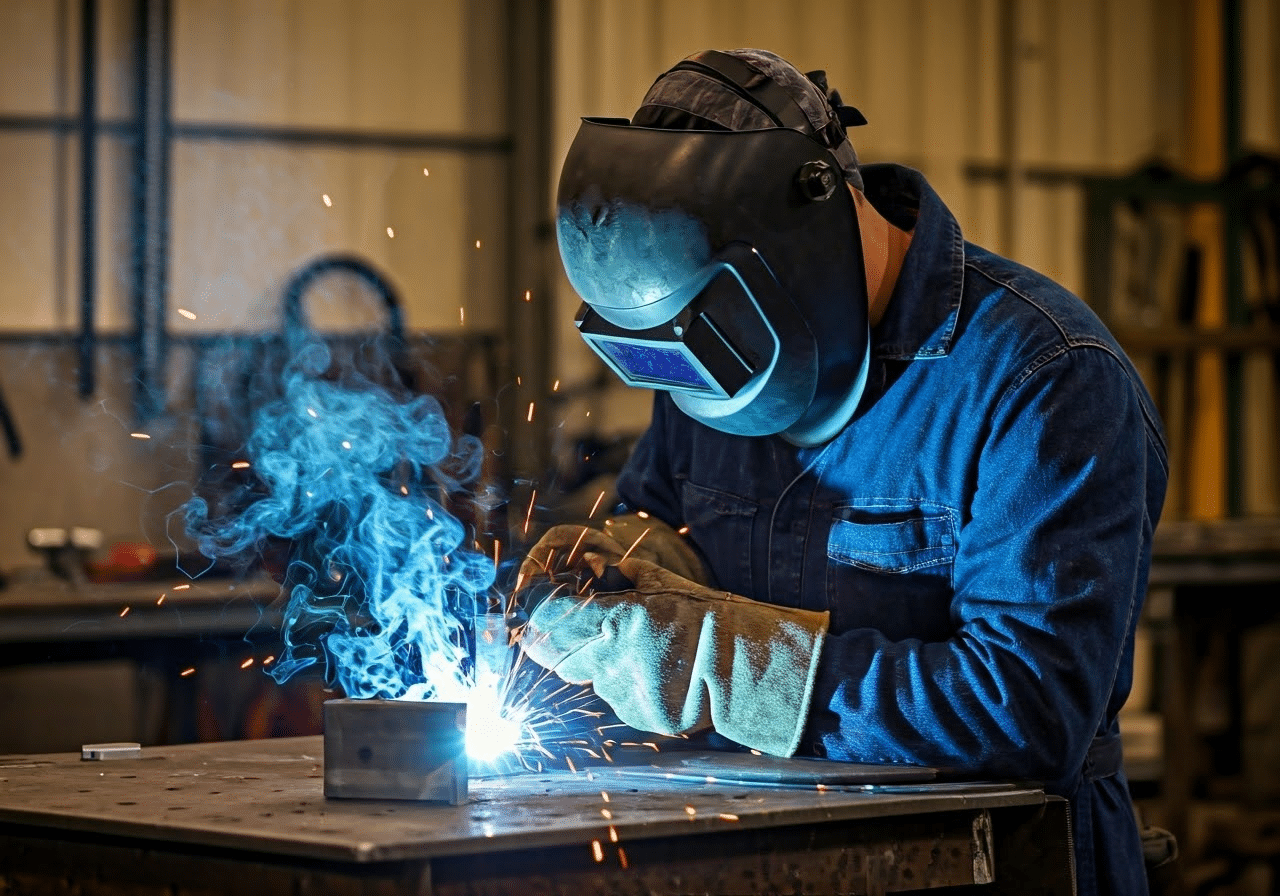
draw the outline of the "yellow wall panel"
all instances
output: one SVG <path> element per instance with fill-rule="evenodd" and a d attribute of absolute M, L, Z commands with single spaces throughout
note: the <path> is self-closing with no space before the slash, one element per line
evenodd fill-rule
<path fill-rule="evenodd" d="M 1280 153 L 1280 11 L 1275 0 L 1242 0 L 1242 66 L 1244 121 L 1242 138 L 1246 147 L 1275 154 Z"/>
<path fill-rule="evenodd" d="M 502 164 L 500 159 L 468 159 L 445 153 L 293 148 L 258 145 L 183 143 L 175 150 L 170 327 L 176 332 L 271 330 L 278 326 L 281 293 L 291 273 L 322 255 L 337 252 L 358 254 L 384 273 L 399 292 L 410 329 L 456 332 L 461 328 L 495 329 L 499 326 L 505 249 Z M 194 321 L 179 314 L 179 307 L 197 315 Z"/>
<path fill-rule="evenodd" d="M 67 254 L 78 251 L 78 239 L 74 245 L 59 242 L 59 234 L 65 233 L 65 226 L 56 213 L 58 207 L 51 199 L 58 191 L 79 190 L 78 183 L 66 180 L 56 167 L 60 157 L 59 141 L 47 135 L 21 134 L 0 134 L 0 157 L 6 161 L 0 168 L 0 263 L 4 271 L 4 285 L 0 292 L 0 330 L 62 329 L 72 322 L 66 302 L 65 283 L 71 267 Z M 71 145 L 78 156 L 77 142 Z"/>
<path fill-rule="evenodd" d="M 66 52 L 65 41 L 59 41 L 59 33 L 75 35 L 78 31 L 69 31 L 64 23 L 66 14 L 59 0 L 12 0 L 0 6 L 0 59 L 5 59 L 4 77 L 0 77 L 0 114 L 49 115 L 67 107 L 66 91 L 69 79 L 58 79 L 60 58 Z M 78 103 L 78 88 L 74 102 Z"/>
<path fill-rule="evenodd" d="M 174 116 L 179 120 L 319 128 L 483 134 L 504 134 L 505 112 L 499 99 L 505 75 L 503 8 L 499 0 L 430 0 L 373 0 L 357 4 L 335 0 L 176 0 L 174 11 Z"/>

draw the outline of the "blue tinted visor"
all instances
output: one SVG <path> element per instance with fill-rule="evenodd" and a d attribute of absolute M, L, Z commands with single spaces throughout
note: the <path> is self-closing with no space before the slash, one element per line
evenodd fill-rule
<path fill-rule="evenodd" d="M 604 354 L 635 383 L 647 383 L 660 388 L 680 388 L 717 394 L 719 387 L 709 375 L 700 369 L 701 365 L 683 345 L 657 344 L 617 340 L 606 337 L 588 338 L 596 349 Z"/>
<path fill-rule="evenodd" d="M 778 337 L 764 315 L 759 298 L 781 289 L 757 253 L 740 243 L 724 249 L 696 280 L 679 291 L 692 296 L 673 318 L 646 329 L 630 329 L 612 324 L 584 302 L 576 322 L 584 339 L 628 386 L 693 393 L 708 398 L 731 398 L 774 361 L 779 349 Z"/>

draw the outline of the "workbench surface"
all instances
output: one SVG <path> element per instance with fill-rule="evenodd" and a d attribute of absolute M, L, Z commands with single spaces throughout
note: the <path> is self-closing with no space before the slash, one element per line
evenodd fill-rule
<path fill-rule="evenodd" d="M 754 827 L 1044 802 L 1043 791 L 1002 785 L 954 790 L 945 785 L 883 789 L 787 787 L 641 779 L 606 765 L 471 779 L 467 804 L 455 806 L 407 801 L 326 799 L 323 794 L 323 744 L 319 736 L 144 749 L 141 760 L 82 761 L 76 753 L 0 758 L 0 821 L 295 855 L 362 862 L 425 857 L 608 839 L 611 824 L 618 833 L 670 834 L 722 829 L 728 825 Z"/>
<path fill-rule="evenodd" d="M 255 862 L 297 862 L 373 870 L 381 865 L 427 864 L 465 856 L 492 863 L 497 856 L 559 853 L 627 864 L 620 846 L 670 842 L 681 856 L 737 837 L 753 862 L 765 848 L 791 849 L 782 831 L 802 832 L 800 851 L 819 848 L 813 829 L 858 826 L 887 837 L 894 821 L 944 818 L 956 834 L 954 853 L 964 881 L 985 874 L 993 817 L 999 842 L 1001 810 L 1039 818 L 1054 801 L 1037 788 L 1009 784 L 773 785 L 635 775 L 634 770 L 607 765 L 471 778 L 468 801 L 461 806 L 400 801 L 326 799 L 323 794 L 323 743 L 319 737 L 145 748 L 141 758 L 83 762 L 77 753 L 0 757 L 0 847 L 17 841 L 27 854 L 43 840 L 102 840 L 130 846 L 139 857 L 161 850 L 252 856 Z M 907 835 L 894 828 L 895 844 L 912 835 L 925 869 L 935 860 L 943 833 Z M 1064 812 L 1060 831 L 1048 849 L 1059 857 L 1069 854 Z M 840 849 L 851 841 L 844 833 L 827 849 Z"/>

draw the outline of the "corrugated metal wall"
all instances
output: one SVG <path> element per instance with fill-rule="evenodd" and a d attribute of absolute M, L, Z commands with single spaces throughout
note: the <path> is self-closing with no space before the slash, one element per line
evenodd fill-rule
<path fill-rule="evenodd" d="M 0 369 L 0 383 L 27 450 L 12 461 L 0 441 L 0 568 L 38 561 L 25 547 L 25 531 L 32 526 L 83 525 L 101 527 L 109 538 L 145 538 L 164 544 L 164 516 L 199 473 L 201 434 L 191 422 L 192 405 L 210 394 L 234 393 L 253 354 L 248 339 L 219 355 L 201 348 L 213 334 L 267 334 L 279 328 L 283 284 L 292 272 L 324 253 L 357 254 L 387 276 L 400 294 L 409 331 L 448 336 L 438 345 L 491 345 L 506 325 L 512 128 L 506 111 L 509 65 L 508 0 L 96 0 L 24 0 L 0 3 Z M 139 20 L 142 7 L 171 12 L 169 63 L 169 136 L 168 206 L 146 237 L 164 243 L 163 334 L 168 349 L 151 357 L 163 408 L 138 412 L 138 364 L 134 139 L 138 129 Z M 93 345 L 80 355 L 76 336 L 82 321 L 81 12 L 96 10 L 97 165 L 92 289 Z M 347 285 L 307 293 L 309 321 L 327 331 L 385 326 L 385 310 L 368 289 Z M 87 371 L 97 379 L 83 402 L 76 386 Z M 233 354 L 222 387 L 215 360 Z M 477 380 L 496 373 L 486 357 Z M 448 368 L 454 381 L 473 371 Z M 130 438 L 140 428 L 152 439 Z"/>
<path fill-rule="evenodd" d="M 1186 0 L 796 0 L 561 0 L 558 7 L 556 159 L 562 158 L 581 114 L 629 116 L 656 74 L 698 49 L 758 46 L 778 52 L 804 70 L 823 68 L 847 102 L 860 108 L 871 122 L 853 136 L 863 162 L 900 161 L 923 171 L 955 212 L 968 238 L 1048 273 L 1076 291 L 1084 289 L 1082 174 L 1123 174 L 1152 159 L 1178 166 L 1185 155 Z M 1277 104 L 1280 97 L 1280 15 L 1273 0 L 1245 0 L 1245 139 L 1249 147 L 1275 152 L 1280 148 Z M 632 428 L 648 414 L 648 396 L 612 389 L 596 403 L 569 409 L 569 425 L 587 425 L 586 412 L 606 431 Z M 559 307 L 560 375 L 570 384 L 587 380 L 597 367 L 567 326 L 577 302 L 562 282 Z"/>
<path fill-rule="evenodd" d="M 173 160 L 173 293 L 202 311 L 199 323 L 175 318 L 175 327 L 259 327 L 262 314 L 245 314 L 245 307 L 272 300 L 289 270 L 322 251 L 355 251 L 392 274 L 403 295 L 409 325 L 422 331 L 499 328 L 505 259 L 505 155 L 481 149 L 486 140 L 495 147 L 508 137 L 502 98 L 505 86 L 505 12 L 501 1 L 459 2 L 388 0 L 365 4 L 336 0 L 179 0 L 175 3 L 173 113 L 175 122 L 331 131 L 370 136 L 366 146 L 342 146 L 339 140 L 309 146 L 266 138 L 248 143 L 179 138 Z M 422 134 L 459 141 L 454 148 L 394 147 L 395 136 Z"/>
<path fill-rule="evenodd" d="M 280 287 L 290 272 L 322 252 L 359 253 L 388 274 L 404 295 L 407 322 L 415 329 L 457 331 L 464 325 L 475 330 L 501 326 L 506 256 L 506 8 L 502 0 L 379 0 L 367 4 L 338 0 L 172 0 L 171 117 L 175 135 L 170 163 L 168 290 L 171 306 L 196 313 L 196 320 L 172 313 L 165 323 L 177 334 L 216 330 L 257 330 L 276 325 Z M 0 11 L 0 53 L 5 60 L 0 87 L 0 116 L 30 116 L 33 127 L 0 132 L 0 259 L 8 281 L 0 291 L 0 329 L 11 331 L 67 330 L 78 326 L 78 136 L 52 127 L 40 132 L 34 120 L 76 115 L 80 107 L 79 4 L 68 0 L 23 0 Z M 117 332 L 131 328 L 129 240 L 129 133 L 135 114 L 135 1 L 103 0 L 98 5 L 99 206 L 96 327 Z M 310 132 L 316 139 L 290 139 L 287 132 Z"/>

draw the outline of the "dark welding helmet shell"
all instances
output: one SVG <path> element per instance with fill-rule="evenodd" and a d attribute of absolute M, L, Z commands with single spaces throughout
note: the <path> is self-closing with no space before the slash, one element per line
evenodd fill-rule
<path fill-rule="evenodd" d="M 633 126 L 626 119 L 584 119 L 563 165 L 558 189 L 557 236 L 566 275 L 584 303 L 578 315 L 579 332 L 628 384 L 668 390 L 682 411 L 713 428 L 743 436 L 780 434 L 798 444 L 818 444 L 832 437 L 853 411 L 865 377 L 868 343 L 865 279 L 856 215 L 839 163 L 828 150 L 801 132 L 783 127 L 748 130 L 668 130 Z"/>

